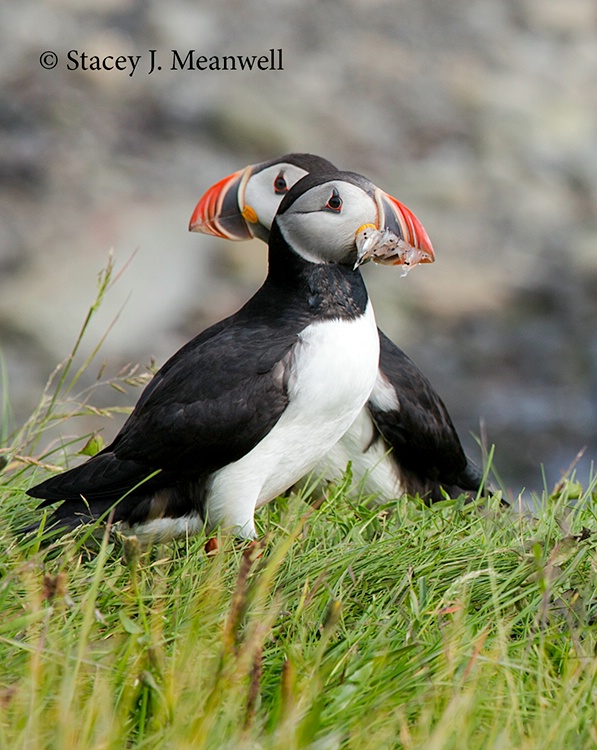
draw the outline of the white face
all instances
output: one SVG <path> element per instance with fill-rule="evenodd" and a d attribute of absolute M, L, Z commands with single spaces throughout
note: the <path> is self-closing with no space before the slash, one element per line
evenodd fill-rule
<path fill-rule="evenodd" d="M 282 214 L 277 216 L 277 222 L 286 241 L 294 251 L 310 262 L 319 263 L 350 263 L 355 260 L 356 254 L 355 234 L 365 224 L 374 224 L 377 228 L 379 220 L 377 205 L 374 198 L 357 185 L 341 180 L 331 180 L 320 185 L 315 186 L 296 199 L 292 205 Z"/>
<path fill-rule="evenodd" d="M 241 210 L 248 206 L 252 208 L 259 219 L 259 223 L 269 231 L 280 203 L 286 193 L 297 181 L 307 174 L 306 170 L 292 164 L 280 163 L 269 167 L 251 175 L 246 185 L 242 202 Z"/>

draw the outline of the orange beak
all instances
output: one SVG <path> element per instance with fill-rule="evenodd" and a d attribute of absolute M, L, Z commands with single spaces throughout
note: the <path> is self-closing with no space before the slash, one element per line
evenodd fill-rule
<path fill-rule="evenodd" d="M 435 259 L 435 254 L 430 240 L 422 224 L 411 210 L 387 193 L 378 188 L 376 195 L 379 212 L 379 230 L 389 229 L 406 244 L 418 251 L 419 263 L 432 263 Z M 404 260 L 399 257 L 392 264 L 403 264 Z"/>
<path fill-rule="evenodd" d="M 189 223 L 189 231 L 207 234 L 230 240 L 247 240 L 253 237 L 250 226 L 250 222 L 245 219 L 243 210 L 241 208 L 245 186 L 252 172 L 252 166 L 236 172 L 221 180 L 208 189 L 196 205 Z"/>

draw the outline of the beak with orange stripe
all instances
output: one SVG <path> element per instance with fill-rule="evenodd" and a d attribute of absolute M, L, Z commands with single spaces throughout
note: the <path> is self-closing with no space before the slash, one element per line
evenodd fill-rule
<path fill-rule="evenodd" d="M 411 210 L 392 196 L 376 187 L 375 198 L 378 210 L 378 224 L 365 224 L 358 229 L 355 236 L 358 249 L 356 267 L 371 259 L 378 264 L 389 265 L 401 265 L 405 267 L 404 272 L 420 263 L 432 263 L 435 259 L 435 254 L 430 240 L 422 224 Z"/>
<path fill-rule="evenodd" d="M 251 225 L 257 223 L 257 217 L 250 207 L 246 210 L 242 205 L 245 188 L 252 172 L 252 166 L 248 166 L 219 181 L 209 188 L 198 202 L 193 212 L 189 226 L 189 230 L 219 237 L 225 239 L 241 241 L 250 239 L 254 236 L 250 229 Z"/>

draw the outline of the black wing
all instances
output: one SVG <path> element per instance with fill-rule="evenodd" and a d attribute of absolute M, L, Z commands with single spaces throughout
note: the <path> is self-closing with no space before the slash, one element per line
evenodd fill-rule
<path fill-rule="evenodd" d="M 136 407 L 111 445 L 82 465 L 52 478 L 29 490 L 28 495 L 45 499 L 47 504 L 57 500 L 79 499 L 82 494 L 89 502 L 116 499 L 155 472 L 160 473 L 143 486 L 145 493 L 178 482 L 197 479 L 245 455 L 272 429 L 287 405 L 286 376 L 297 335 L 282 328 L 276 332 L 263 323 L 240 325 L 237 314 L 202 333 L 179 351 L 161 368 L 142 394 Z"/>
<path fill-rule="evenodd" d="M 482 477 L 480 470 L 466 457 L 455 428 L 444 404 L 427 379 L 411 359 L 386 336 L 380 330 L 380 369 L 396 391 L 400 406 L 398 410 L 386 410 L 376 403 L 374 398 L 368 402 L 368 408 L 379 432 L 392 448 L 396 461 L 407 478 L 414 480 L 414 487 L 423 495 L 435 482 L 447 488 L 455 485 L 463 490 L 476 491 L 479 487 Z"/>

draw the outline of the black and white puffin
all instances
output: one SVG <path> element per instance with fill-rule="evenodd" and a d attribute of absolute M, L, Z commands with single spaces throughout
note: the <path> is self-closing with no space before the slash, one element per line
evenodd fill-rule
<path fill-rule="evenodd" d="M 354 484 L 365 493 L 388 499 L 404 494 L 418 495 L 430 503 L 444 499 L 444 492 L 453 497 L 466 493 L 477 493 L 483 490 L 483 471 L 466 456 L 448 411 L 428 380 L 408 356 L 379 329 L 380 349 L 380 364 L 375 386 L 366 404 L 351 428 L 316 467 L 315 472 L 327 479 L 338 479 L 351 461 Z M 316 174 L 336 169 L 328 161 L 316 155 L 294 153 L 242 169 L 213 185 L 198 202 L 190 222 L 190 230 L 233 240 L 257 238 L 267 241 L 272 220 L 281 201 L 293 184 L 308 173 Z"/>
<path fill-rule="evenodd" d="M 48 526 L 66 530 L 113 511 L 113 519 L 139 536 L 142 541 L 163 541 L 205 529 L 223 528 L 242 538 L 254 538 L 254 510 L 282 493 L 315 467 L 321 456 L 329 452 L 355 420 L 371 393 L 378 373 L 379 341 L 374 315 L 357 262 L 356 235 L 364 224 L 379 228 L 405 220 L 401 204 L 359 175 L 335 171 L 308 175 L 286 193 L 270 230 L 268 276 L 260 289 L 238 312 L 202 332 L 167 361 L 143 392 L 135 408 L 112 443 L 84 464 L 52 477 L 29 490 L 27 494 L 44 500 L 40 508 L 62 500 L 49 519 Z"/>

